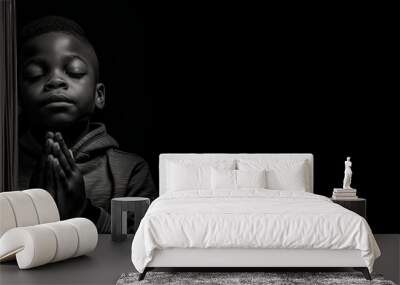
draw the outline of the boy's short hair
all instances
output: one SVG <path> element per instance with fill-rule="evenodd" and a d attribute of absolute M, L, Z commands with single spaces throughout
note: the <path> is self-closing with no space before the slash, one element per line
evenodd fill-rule
<path fill-rule="evenodd" d="M 88 39 L 82 27 L 74 21 L 70 19 L 64 17 L 58 16 L 47 16 L 35 20 L 31 22 L 24 26 L 21 32 L 20 38 L 21 48 L 29 40 L 35 37 L 46 33 L 55 32 L 60 32 L 64 33 L 69 34 L 84 42 L 87 44 L 94 56 L 95 62 L 94 61 L 95 66 L 94 67 L 97 80 L 99 77 L 99 65 L 97 56 L 95 50 L 93 46 Z"/>

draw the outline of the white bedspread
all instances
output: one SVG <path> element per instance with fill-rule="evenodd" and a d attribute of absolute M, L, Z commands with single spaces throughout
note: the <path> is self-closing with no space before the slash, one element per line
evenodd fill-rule
<path fill-rule="evenodd" d="M 359 249 L 371 273 L 374 261 L 380 255 L 380 251 L 372 234 L 370 227 L 364 218 L 334 203 L 326 197 L 306 192 L 250 189 L 237 191 L 221 191 L 217 193 L 193 191 L 183 191 L 164 194 L 153 202 L 141 222 L 132 244 L 132 261 L 136 269 L 141 273 L 152 258 L 154 249 L 175 248 L 269 248 L 336 249 Z"/>

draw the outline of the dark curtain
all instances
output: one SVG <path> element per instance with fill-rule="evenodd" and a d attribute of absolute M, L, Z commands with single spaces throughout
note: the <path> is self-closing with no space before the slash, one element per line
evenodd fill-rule
<path fill-rule="evenodd" d="M 0 192 L 5 191 L 11 191 L 16 190 L 17 184 L 17 164 L 18 160 L 17 156 L 18 152 L 17 117 L 17 58 L 16 35 L 16 11 L 15 0 L 0 0 L 0 91 L 0 180 Z"/>

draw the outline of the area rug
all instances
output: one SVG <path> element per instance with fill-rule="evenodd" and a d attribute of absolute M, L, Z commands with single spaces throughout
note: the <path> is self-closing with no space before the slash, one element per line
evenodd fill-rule
<path fill-rule="evenodd" d="M 142 281 L 138 281 L 139 273 L 130 273 L 122 274 L 116 284 L 119 285 L 140 285 L 153 284 L 162 285 L 167 284 L 171 285 L 202 284 L 224 285 L 247 284 L 286 285 L 311 284 L 345 285 L 349 284 L 354 285 L 362 284 L 375 285 L 396 285 L 394 282 L 384 279 L 382 275 L 372 274 L 372 281 L 366 280 L 361 272 L 148 272 Z"/>

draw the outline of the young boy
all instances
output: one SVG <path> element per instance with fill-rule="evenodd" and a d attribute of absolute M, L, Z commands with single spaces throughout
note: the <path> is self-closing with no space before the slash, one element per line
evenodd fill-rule
<path fill-rule="evenodd" d="M 107 133 L 104 125 L 90 120 L 96 109 L 101 110 L 105 103 L 105 86 L 99 82 L 99 65 L 95 51 L 79 25 L 66 18 L 51 16 L 36 20 L 25 27 L 22 32 L 20 58 L 20 104 L 22 115 L 28 124 L 27 131 L 21 135 L 19 143 L 19 189 L 42 188 L 51 193 L 57 204 L 62 219 L 77 217 L 86 217 L 95 223 L 100 233 L 110 233 L 110 202 L 113 197 L 136 196 L 155 198 L 156 192 L 147 163 L 139 156 L 118 150 L 118 143 Z M 131 230 L 133 224 L 133 218 L 131 214 L 127 223 Z"/>

